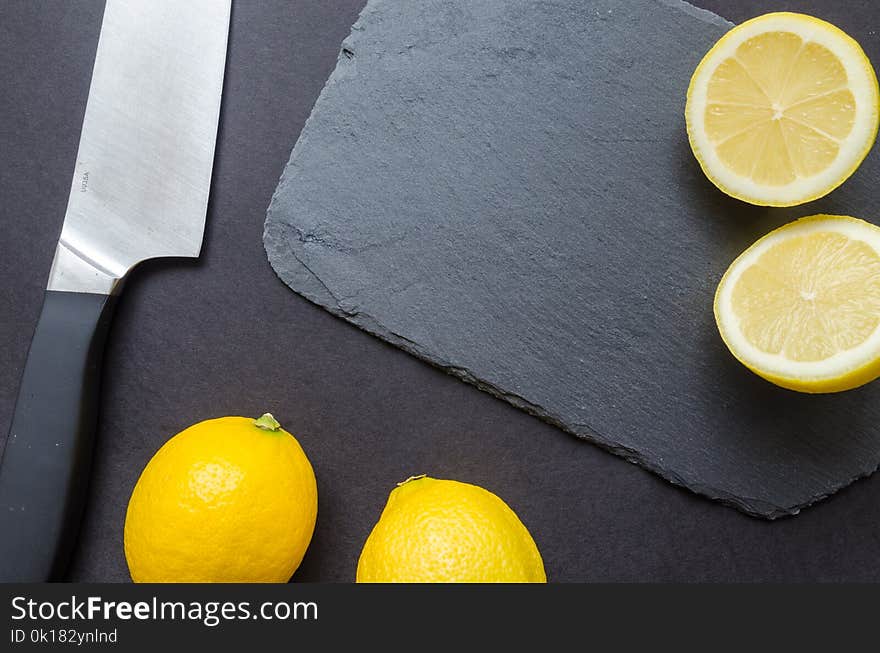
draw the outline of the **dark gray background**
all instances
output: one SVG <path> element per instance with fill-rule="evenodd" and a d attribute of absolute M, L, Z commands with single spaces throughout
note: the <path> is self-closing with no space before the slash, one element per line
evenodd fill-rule
<path fill-rule="evenodd" d="M 283 165 L 362 4 L 361 0 L 297 1 L 240 0 L 235 4 L 213 190 L 203 255 L 200 260 L 151 262 L 133 274 L 120 304 L 107 352 L 102 417 L 87 514 L 70 578 L 85 581 L 122 581 L 128 578 L 121 542 L 125 507 L 134 482 L 147 460 L 168 437 L 195 421 L 225 414 L 256 415 L 269 409 L 298 437 L 314 463 L 319 485 L 319 515 L 315 538 L 295 580 L 352 581 L 360 548 L 395 482 L 421 472 L 482 484 L 507 500 L 530 528 L 543 554 L 549 578 L 556 581 L 879 580 L 880 572 L 880 479 L 869 477 L 796 517 L 768 524 L 674 488 L 653 475 L 578 440 L 432 368 L 338 320 L 286 289 L 267 263 L 261 240 L 265 211 Z M 8 430 L 18 382 L 64 212 L 101 16 L 102 2 L 4 0 L 0 5 L 0 395 L 0 433 Z M 736 22 L 771 9 L 801 10 L 831 20 L 858 38 L 874 62 L 880 61 L 880 11 L 867 1 L 731 2 L 704 0 L 698 3 Z"/>

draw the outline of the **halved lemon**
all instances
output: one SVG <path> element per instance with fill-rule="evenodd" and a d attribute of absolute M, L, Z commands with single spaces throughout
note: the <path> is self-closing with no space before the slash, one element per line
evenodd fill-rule
<path fill-rule="evenodd" d="M 723 36 L 700 62 L 689 84 L 685 114 L 690 145 L 706 176 L 726 194 L 757 205 L 792 206 L 822 197 L 844 182 L 864 160 L 877 136 L 880 92 L 873 67 L 858 43 L 838 28 L 819 19 L 801 14 L 783 12 L 763 15 L 739 25 Z"/>
<path fill-rule="evenodd" d="M 880 228 L 862 220 L 845 216 L 815 215 L 787 224 L 757 241 L 733 262 L 719 283 L 714 302 L 715 318 L 723 340 L 736 358 L 756 374 L 782 387 L 810 393 L 836 392 L 857 387 L 880 376 Z"/>

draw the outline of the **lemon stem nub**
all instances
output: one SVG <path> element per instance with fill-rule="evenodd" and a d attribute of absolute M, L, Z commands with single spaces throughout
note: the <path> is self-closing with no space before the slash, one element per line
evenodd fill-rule
<path fill-rule="evenodd" d="M 397 488 L 411 482 L 417 480 L 424 478 L 428 475 L 422 474 L 418 475 L 408 477 L 408 478 L 401 482 L 397 483 Z"/>
<path fill-rule="evenodd" d="M 261 429 L 274 432 L 280 430 L 281 426 L 279 422 L 275 419 L 271 413 L 265 413 L 259 418 L 254 420 L 254 425 Z"/>

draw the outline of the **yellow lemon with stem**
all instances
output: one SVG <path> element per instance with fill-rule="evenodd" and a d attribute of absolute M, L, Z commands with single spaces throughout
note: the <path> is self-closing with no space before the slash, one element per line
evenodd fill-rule
<path fill-rule="evenodd" d="M 129 501 L 124 528 L 124 548 L 131 576 L 135 582 L 287 582 L 299 565 L 311 540 L 317 516 L 317 488 L 313 469 L 299 442 L 268 413 L 258 419 L 227 417 L 203 421 L 182 431 L 163 445 L 143 470 Z"/>
<path fill-rule="evenodd" d="M 541 555 L 529 532 L 511 508 L 495 494 L 472 484 L 420 476 L 407 479 L 392 491 L 380 518 L 365 543 L 357 567 L 357 582 L 474 582 L 545 583 L 546 576 Z"/>

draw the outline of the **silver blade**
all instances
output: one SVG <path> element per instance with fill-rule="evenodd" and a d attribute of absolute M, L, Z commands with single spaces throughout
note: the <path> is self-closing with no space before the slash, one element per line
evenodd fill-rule
<path fill-rule="evenodd" d="M 107 0 L 65 219 L 49 283 L 49 290 L 109 293 L 133 266 L 146 259 L 167 256 L 196 257 L 201 249 L 217 131 L 228 34 L 231 0 Z"/>

